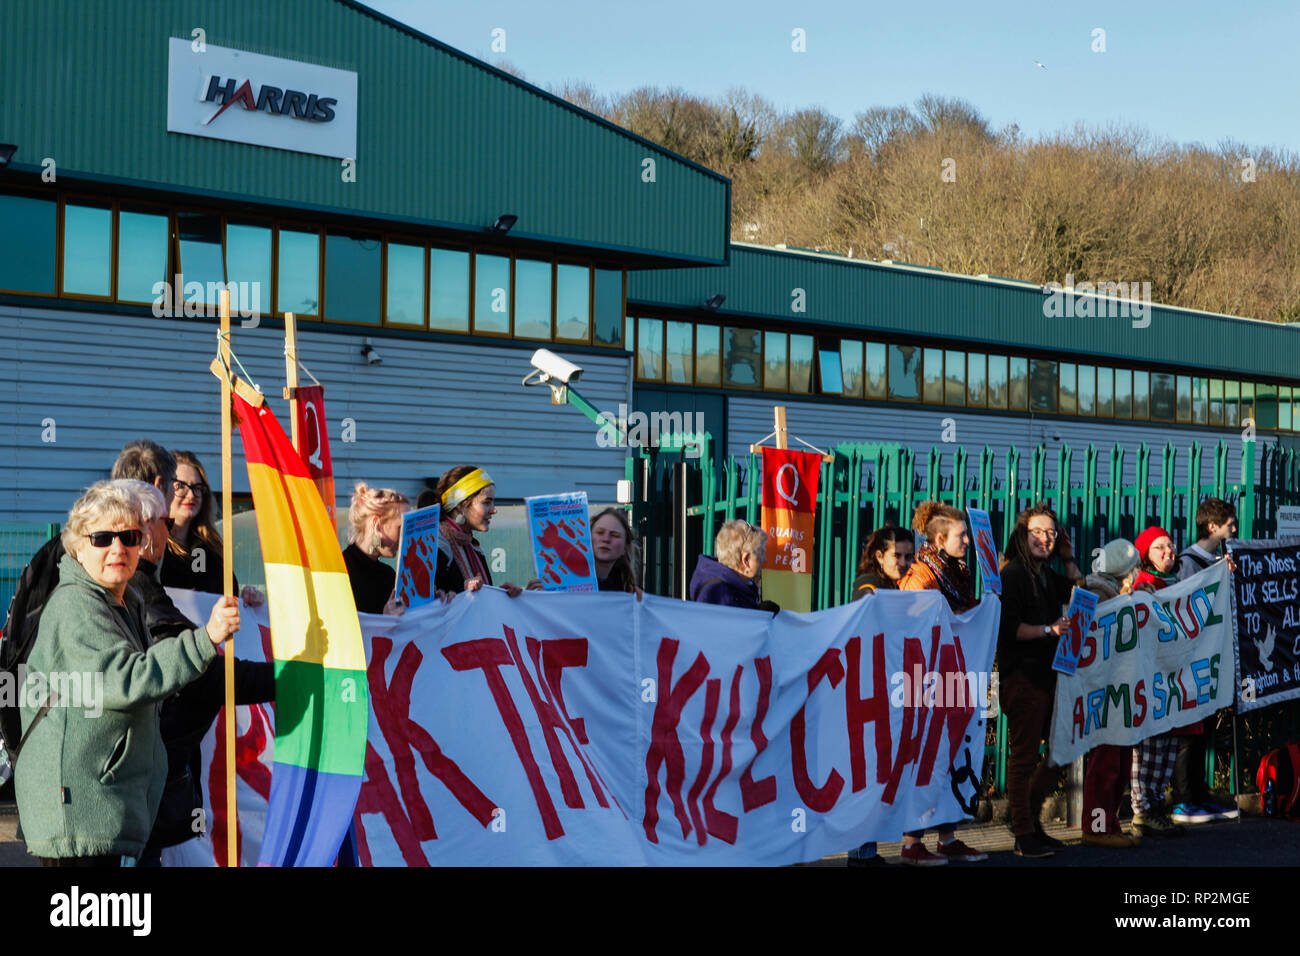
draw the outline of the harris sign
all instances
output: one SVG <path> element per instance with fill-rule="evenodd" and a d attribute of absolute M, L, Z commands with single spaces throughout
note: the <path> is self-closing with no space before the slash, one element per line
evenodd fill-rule
<path fill-rule="evenodd" d="M 169 38 L 167 130 L 172 132 L 345 159 L 356 158 L 358 82 L 354 72 L 205 44 L 199 53 L 188 39 Z"/>

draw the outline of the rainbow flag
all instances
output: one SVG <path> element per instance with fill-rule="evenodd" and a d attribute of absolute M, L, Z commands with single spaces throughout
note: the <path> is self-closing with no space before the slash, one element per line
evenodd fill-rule
<path fill-rule="evenodd" d="M 313 479 L 273 414 L 265 407 L 255 409 L 237 395 L 233 397 L 244 448 L 266 575 L 276 679 L 275 748 L 268 813 L 259 865 L 332 866 L 352 819 L 363 776 L 369 709 L 365 654 L 350 583 L 334 529 Z"/>

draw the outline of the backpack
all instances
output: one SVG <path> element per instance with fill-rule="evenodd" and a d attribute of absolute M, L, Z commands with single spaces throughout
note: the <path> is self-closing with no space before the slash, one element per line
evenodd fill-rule
<path fill-rule="evenodd" d="M 1257 774 L 1257 783 L 1261 798 L 1263 812 L 1265 816 L 1281 819 L 1300 820 L 1300 744 L 1293 742 L 1269 752 L 1262 757 Z"/>
<path fill-rule="evenodd" d="M 59 563 L 64 553 L 61 538 L 55 537 L 40 548 L 22 572 L 5 620 L 0 645 L 0 679 L 9 681 L 16 693 L 0 695 L 0 736 L 4 740 L 11 766 L 16 765 L 18 753 L 25 738 L 22 732 L 19 704 L 22 687 L 18 670 L 29 658 L 37 636 L 40 617 L 51 593 L 59 584 Z"/>

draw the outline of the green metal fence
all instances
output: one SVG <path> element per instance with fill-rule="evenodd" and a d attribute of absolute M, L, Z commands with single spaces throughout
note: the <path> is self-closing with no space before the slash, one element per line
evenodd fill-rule
<path fill-rule="evenodd" d="M 6 522 L 0 524 L 0 627 L 3 623 L 4 617 L 22 571 L 36 551 L 48 540 L 60 533 L 61 525 L 53 523 L 26 523 Z"/>
<path fill-rule="evenodd" d="M 1155 450 L 1144 443 L 1133 453 L 1118 445 L 1110 449 L 1036 446 L 1023 452 L 1013 446 L 1002 457 L 986 446 L 973 454 L 957 444 L 933 449 L 923 456 L 899 444 L 843 443 L 832 449 L 834 460 L 822 464 L 817 502 L 817 540 L 813 562 L 815 611 L 849 601 L 859 553 L 873 529 L 889 522 L 907 527 L 916 504 L 930 498 L 964 509 L 972 505 L 988 511 L 1000 544 L 1005 542 L 1020 510 L 1041 500 L 1051 504 L 1070 535 L 1081 567 L 1087 567 L 1094 549 L 1117 536 L 1133 540 L 1143 528 L 1156 523 L 1171 531 L 1180 550 L 1195 539 L 1195 509 L 1201 499 L 1216 496 L 1236 505 L 1240 537 L 1270 537 L 1275 531 L 1277 506 L 1300 503 L 1300 454 L 1273 444 L 1258 449 L 1256 441 L 1220 442 L 1210 448 L 1193 441 L 1180 449 L 1171 443 Z M 761 514 L 761 456 L 753 454 L 716 463 L 709 435 L 691 435 L 671 446 L 639 450 L 626 464 L 636 491 L 633 514 L 642 543 L 646 590 L 685 598 L 689 577 L 699 554 L 711 554 L 718 525 L 737 517 L 758 524 Z M 996 790 L 1005 791 L 1007 723 L 1001 714 L 991 730 L 986 763 Z M 1213 780 L 1220 761 L 1213 745 L 1207 756 L 1206 777 Z M 1292 726 L 1300 716 L 1300 702 L 1290 702 L 1298 717 L 1279 715 L 1278 727 Z M 1239 783 L 1242 779 L 1234 754 L 1227 772 Z"/>

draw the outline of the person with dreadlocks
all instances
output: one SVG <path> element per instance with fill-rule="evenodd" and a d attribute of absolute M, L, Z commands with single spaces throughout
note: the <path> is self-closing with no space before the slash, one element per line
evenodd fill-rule
<path fill-rule="evenodd" d="M 972 576 L 964 556 L 970 543 L 964 512 L 929 499 L 917 507 L 912 522 L 914 530 L 924 533 L 928 541 L 917 551 L 915 561 L 898 583 L 898 588 L 904 590 L 936 589 L 942 593 L 954 614 L 964 613 L 976 605 Z M 937 826 L 939 840 L 936 854 L 930 853 L 923 844 L 924 829 L 904 834 L 901 861 L 905 864 L 923 866 L 943 865 L 949 861 L 976 862 L 988 859 L 986 854 L 970 847 L 955 836 L 955 823 L 945 823 Z"/>
<path fill-rule="evenodd" d="M 1054 512 L 1045 502 L 1021 511 L 1010 535 L 1001 572 L 1002 606 L 997 649 L 1001 708 L 1007 716 L 1009 750 L 1006 784 L 1016 854 L 1033 860 L 1049 857 L 1065 845 L 1047 834 L 1040 823 L 1041 808 L 1047 797 L 1060 785 L 1065 768 L 1050 765 L 1039 747 L 1049 736 L 1055 696 L 1056 674 L 1051 667 L 1060 637 L 1069 630 L 1069 621 L 1061 612 L 1070 600 L 1072 582 L 1080 578 L 1067 537 L 1062 535 Z M 1058 556 L 1065 565 L 1065 576 L 1048 565 Z"/>

